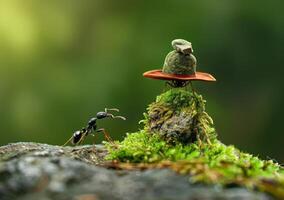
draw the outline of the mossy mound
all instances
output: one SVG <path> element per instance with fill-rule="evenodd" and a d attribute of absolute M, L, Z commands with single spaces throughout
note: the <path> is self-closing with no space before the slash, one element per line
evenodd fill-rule
<path fill-rule="evenodd" d="M 107 159 L 115 161 L 113 167 L 125 169 L 169 168 L 179 173 L 190 175 L 190 181 L 209 184 L 216 184 L 224 186 L 242 186 L 252 189 L 256 189 L 267 192 L 277 197 L 284 199 L 284 169 L 278 164 L 270 160 L 262 160 L 255 156 L 242 152 L 233 146 L 227 146 L 221 143 L 216 137 L 217 135 L 211 118 L 205 111 L 205 102 L 200 95 L 186 91 L 182 89 L 172 89 L 157 97 L 156 101 L 148 106 L 148 112 L 142 122 L 145 124 L 144 129 L 135 133 L 127 134 L 126 138 L 121 142 L 115 142 L 115 144 L 106 143 L 109 152 Z"/>
<path fill-rule="evenodd" d="M 185 144 L 193 143 L 197 141 L 209 143 L 216 138 L 215 128 L 214 127 L 212 118 L 205 112 L 205 100 L 203 100 L 202 96 L 185 90 L 176 88 L 177 89 L 172 89 L 162 94 L 155 99 L 157 100 L 148 106 L 147 113 L 144 114 L 145 118 L 146 119 L 141 121 L 145 124 L 145 129 L 148 133 L 153 134 L 158 134 L 168 143 L 174 144 L 178 142 Z"/>

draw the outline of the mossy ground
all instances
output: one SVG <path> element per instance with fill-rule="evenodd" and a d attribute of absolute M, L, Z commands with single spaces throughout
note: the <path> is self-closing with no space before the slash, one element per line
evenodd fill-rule
<path fill-rule="evenodd" d="M 284 199 L 284 169 L 278 164 L 271 160 L 262 160 L 255 156 L 242 152 L 233 146 L 228 146 L 223 144 L 217 139 L 217 135 L 211 118 L 205 111 L 205 102 L 201 96 L 181 89 L 172 89 L 157 97 L 156 101 L 150 105 L 144 119 L 141 121 L 145 124 L 144 129 L 134 133 L 128 134 L 123 141 L 114 144 L 106 143 L 109 153 L 107 159 L 115 161 L 114 166 L 118 168 L 126 169 L 169 168 L 179 173 L 190 175 L 190 181 L 209 184 L 216 184 L 224 186 L 242 186 L 252 189 L 256 189 L 267 192 L 278 198 Z M 182 130 L 178 127 L 179 133 L 175 135 L 174 141 L 168 139 L 168 135 L 159 133 L 167 130 L 161 128 L 167 121 L 183 112 L 196 120 L 189 123 L 185 123 L 186 127 Z M 194 130 L 198 130 L 196 140 L 189 140 L 186 142 L 179 140 L 179 135 L 188 134 L 192 136 Z M 169 126 L 171 131 L 173 126 Z M 159 126 L 156 125 L 158 121 Z"/>

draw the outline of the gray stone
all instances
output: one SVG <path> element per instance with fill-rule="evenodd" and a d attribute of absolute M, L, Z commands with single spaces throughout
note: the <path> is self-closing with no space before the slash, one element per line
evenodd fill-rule
<path fill-rule="evenodd" d="M 107 153 L 103 146 L 94 146 L 64 147 L 33 143 L 16 143 L 0 147 L 0 199 L 47 200 L 53 199 L 96 200 L 161 200 L 194 200 L 221 199 L 252 199 L 267 200 L 272 198 L 265 194 L 240 188 L 224 188 L 216 186 L 209 186 L 192 184 L 188 181 L 189 177 L 179 175 L 169 170 L 165 169 L 161 170 L 157 169 L 153 170 L 137 171 L 116 170 L 108 169 L 103 166 L 105 162 L 103 158 Z"/>

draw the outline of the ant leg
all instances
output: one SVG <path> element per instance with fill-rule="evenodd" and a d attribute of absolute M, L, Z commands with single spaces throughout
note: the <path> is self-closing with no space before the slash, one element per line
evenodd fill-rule
<path fill-rule="evenodd" d="M 105 112 L 108 113 L 108 111 L 112 111 L 119 112 L 119 109 L 115 108 L 105 108 Z"/>
<path fill-rule="evenodd" d="M 65 146 L 72 140 L 73 136 L 72 136 L 61 146 L 64 147 Z"/>
<path fill-rule="evenodd" d="M 106 131 L 104 128 L 102 128 L 95 131 L 98 132 L 103 132 L 104 136 L 109 142 L 113 144 L 114 143 L 110 136 Z"/>
<path fill-rule="evenodd" d="M 90 134 L 94 137 L 93 143 L 95 146 L 95 139 L 96 135 L 94 134 Z"/>
<path fill-rule="evenodd" d="M 118 118 L 124 120 L 126 120 L 126 118 L 122 116 L 115 116 L 112 114 L 108 113 L 107 116 L 113 118 L 113 119 Z"/>

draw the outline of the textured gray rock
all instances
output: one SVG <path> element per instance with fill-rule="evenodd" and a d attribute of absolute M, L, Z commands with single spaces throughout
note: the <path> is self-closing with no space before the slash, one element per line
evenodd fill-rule
<path fill-rule="evenodd" d="M 265 194 L 250 191 L 240 188 L 223 188 L 215 186 L 193 185 L 189 183 L 188 177 L 179 175 L 169 170 L 164 169 L 162 170 L 130 171 L 120 171 L 108 169 L 102 166 L 106 152 L 102 146 L 61 147 L 43 144 L 29 143 L 16 143 L 0 147 L 0 199 L 26 199 L 33 200 L 44 199 L 42 200 L 57 199 L 92 200 L 143 200 L 152 200 L 156 199 L 169 200 L 176 200 L 239 199 L 254 199 L 267 200 L 272 198 Z"/>

